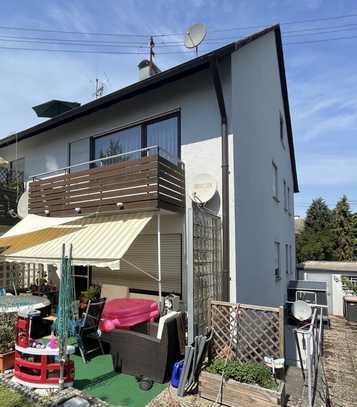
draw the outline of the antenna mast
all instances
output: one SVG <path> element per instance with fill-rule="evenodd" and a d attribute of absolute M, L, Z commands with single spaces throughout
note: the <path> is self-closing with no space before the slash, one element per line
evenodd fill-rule
<path fill-rule="evenodd" d="M 153 37 L 154 36 L 150 36 L 149 49 L 150 54 L 149 59 L 150 63 L 150 67 L 152 67 L 153 61 L 153 57 L 154 59 L 155 54 L 154 50 L 155 44 Z"/>
<path fill-rule="evenodd" d="M 104 90 L 104 83 L 97 78 L 96 79 L 96 88 L 95 95 L 96 99 L 102 96 L 103 96 Z"/>

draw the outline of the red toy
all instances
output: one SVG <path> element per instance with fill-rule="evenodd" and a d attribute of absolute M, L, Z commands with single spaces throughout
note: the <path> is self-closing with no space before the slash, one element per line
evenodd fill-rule
<path fill-rule="evenodd" d="M 47 347 L 38 343 L 37 341 L 32 341 L 30 337 L 31 329 L 31 319 L 36 314 L 30 313 L 19 313 L 16 331 L 15 362 L 15 381 L 24 385 L 37 388 L 51 388 L 59 386 L 60 370 L 60 364 L 58 360 L 59 350 L 57 346 L 57 342 L 53 338 Z M 74 377 L 74 362 L 69 359 L 69 355 L 75 351 L 74 346 L 67 346 L 67 352 L 66 361 L 64 365 L 64 386 L 72 386 Z"/>
<path fill-rule="evenodd" d="M 158 303 L 154 301 L 145 299 L 133 298 L 122 298 L 110 300 L 106 303 L 103 312 L 103 322 L 101 323 L 100 328 L 103 332 L 109 332 L 115 329 L 130 329 L 130 327 L 147 321 L 154 321 L 160 314 Z"/>
<path fill-rule="evenodd" d="M 30 343 L 30 339 L 32 322 L 33 317 L 38 316 L 40 315 L 40 311 L 32 311 L 28 312 L 24 311 L 26 312 L 19 312 L 18 315 L 18 319 L 16 329 L 16 344 L 19 346 L 24 347 L 28 347 Z"/>

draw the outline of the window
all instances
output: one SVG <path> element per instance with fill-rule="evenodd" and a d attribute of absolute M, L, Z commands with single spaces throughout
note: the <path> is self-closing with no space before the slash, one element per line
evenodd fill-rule
<path fill-rule="evenodd" d="M 278 242 L 274 242 L 274 275 L 276 280 L 278 280 L 281 278 L 280 267 L 280 243 Z"/>
<path fill-rule="evenodd" d="M 278 169 L 275 163 L 273 162 L 272 162 L 273 180 L 272 189 L 273 187 L 273 197 L 277 202 L 278 200 Z"/>
<path fill-rule="evenodd" d="M 293 266 L 292 251 L 292 247 L 293 246 L 289 245 L 289 264 L 290 262 L 289 266 L 290 274 L 293 274 Z"/>
<path fill-rule="evenodd" d="M 284 203 L 284 210 L 287 211 L 288 211 L 288 204 L 287 187 L 286 181 L 284 178 L 283 183 L 283 187 Z"/>
<path fill-rule="evenodd" d="M 285 244 L 285 270 L 286 274 L 289 274 L 289 245 L 287 244 Z"/>
<path fill-rule="evenodd" d="M 291 215 L 292 213 L 292 206 L 291 197 L 290 188 L 288 185 L 287 190 L 287 206 L 288 214 Z"/>
<path fill-rule="evenodd" d="M 283 147 L 285 150 L 285 146 L 284 131 L 284 119 L 282 113 L 280 112 L 279 120 L 280 126 L 280 139 Z"/>
<path fill-rule="evenodd" d="M 103 158 L 126 153 L 141 149 L 141 126 L 136 126 L 122 130 L 94 139 L 94 159 Z M 112 164 L 130 159 L 136 159 L 140 158 L 140 153 L 138 152 L 131 155 L 125 155 L 115 158 L 103 161 L 103 164 L 109 165 Z"/>
<path fill-rule="evenodd" d="M 89 168 L 88 162 L 90 159 L 90 139 L 88 138 L 77 140 L 69 143 L 68 152 L 68 165 L 70 166 L 82 163 L 88 163 L 83 165 L 77 166 L 73 168 L 70 168 L 70 172 L 82 171 Z"/>
<path fill-rule="evenodd" d="M 147 147 L 154 146 L 158 146 L 166 151 L 161 151 L 161 155 L 165 156 L 165 152 L 169 153 L 168 159 L 174 159 L 179 158 L 178 126 L 178 118 L 179 117 L 175 116 L 170 118 L 158 121 L 147 125 L 146 129 Z"/>
<path fill-rule="evenodd" d="M 139 125 L 114 132 L 107 135 L 101 136 L 94 139 L 92 158 L 97 159 L 122 154 L 137 150 L 143 149 L 147 147 L 157 146 L 161 148 L 160 154 L 170 160 L 175 162 L 180 156 L 179 125 L 179 118 L 178 114 L 174 114 L 161 119 L 157 119 L 143 123 Z M 120 161 L 140 158 L 141 153 L 138 152 L 130 155 L 125 155 L 116 158 L 103 161 L 103 163 L 110 164 Z"/>

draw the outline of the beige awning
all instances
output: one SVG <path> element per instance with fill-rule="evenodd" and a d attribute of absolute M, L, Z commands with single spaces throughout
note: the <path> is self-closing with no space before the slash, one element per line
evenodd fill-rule
<path fill-rule="evenodd" d="M 2 252 L 3 260 L 30 263 L 57 264 L 61 261 L 62 245 L 66 244 L 67 251 L 71 243 L 73 248 L 72 256 L 74 265 L 90 265 L 120 269 L 120 261 L 136 238 L 151 219 L 153 213 L 134 213 L 136 214 L 103 215 L 92 217 L 60 218 L 46 218 L 33 215 L 26 217 L 0 239 L 0 246 L 6 249 Z"/>

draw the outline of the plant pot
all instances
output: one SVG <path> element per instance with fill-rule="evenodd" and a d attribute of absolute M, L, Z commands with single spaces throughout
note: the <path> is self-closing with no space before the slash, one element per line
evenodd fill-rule
<path fill-rule="evenodd" d="M 8 351 L 10 352 L 2 353 L 0 355 L 0 373 L 3 373 L 5 370 L 13 368 L 15 363 L 15 351 Z"/>
<path fill-rule="evenodd" d="M 285 383 L 281 381 L 278 381 L 278 390 L 273 390 L 267 389 L 256 385 L 241 383 L 231 379 L 223 381 L 222 391 L 218 401 L 223 406 L 235 407 L 239 406 L 241 407 L 250 406 L 259 407 L 284 406 L 285 398 Z M 199 391 L 200 397 L 213 401 L 216 401 L 221 385 L 221 376 L 219 375 L 206 372 L 201 372 L 199 380 Z"/>

